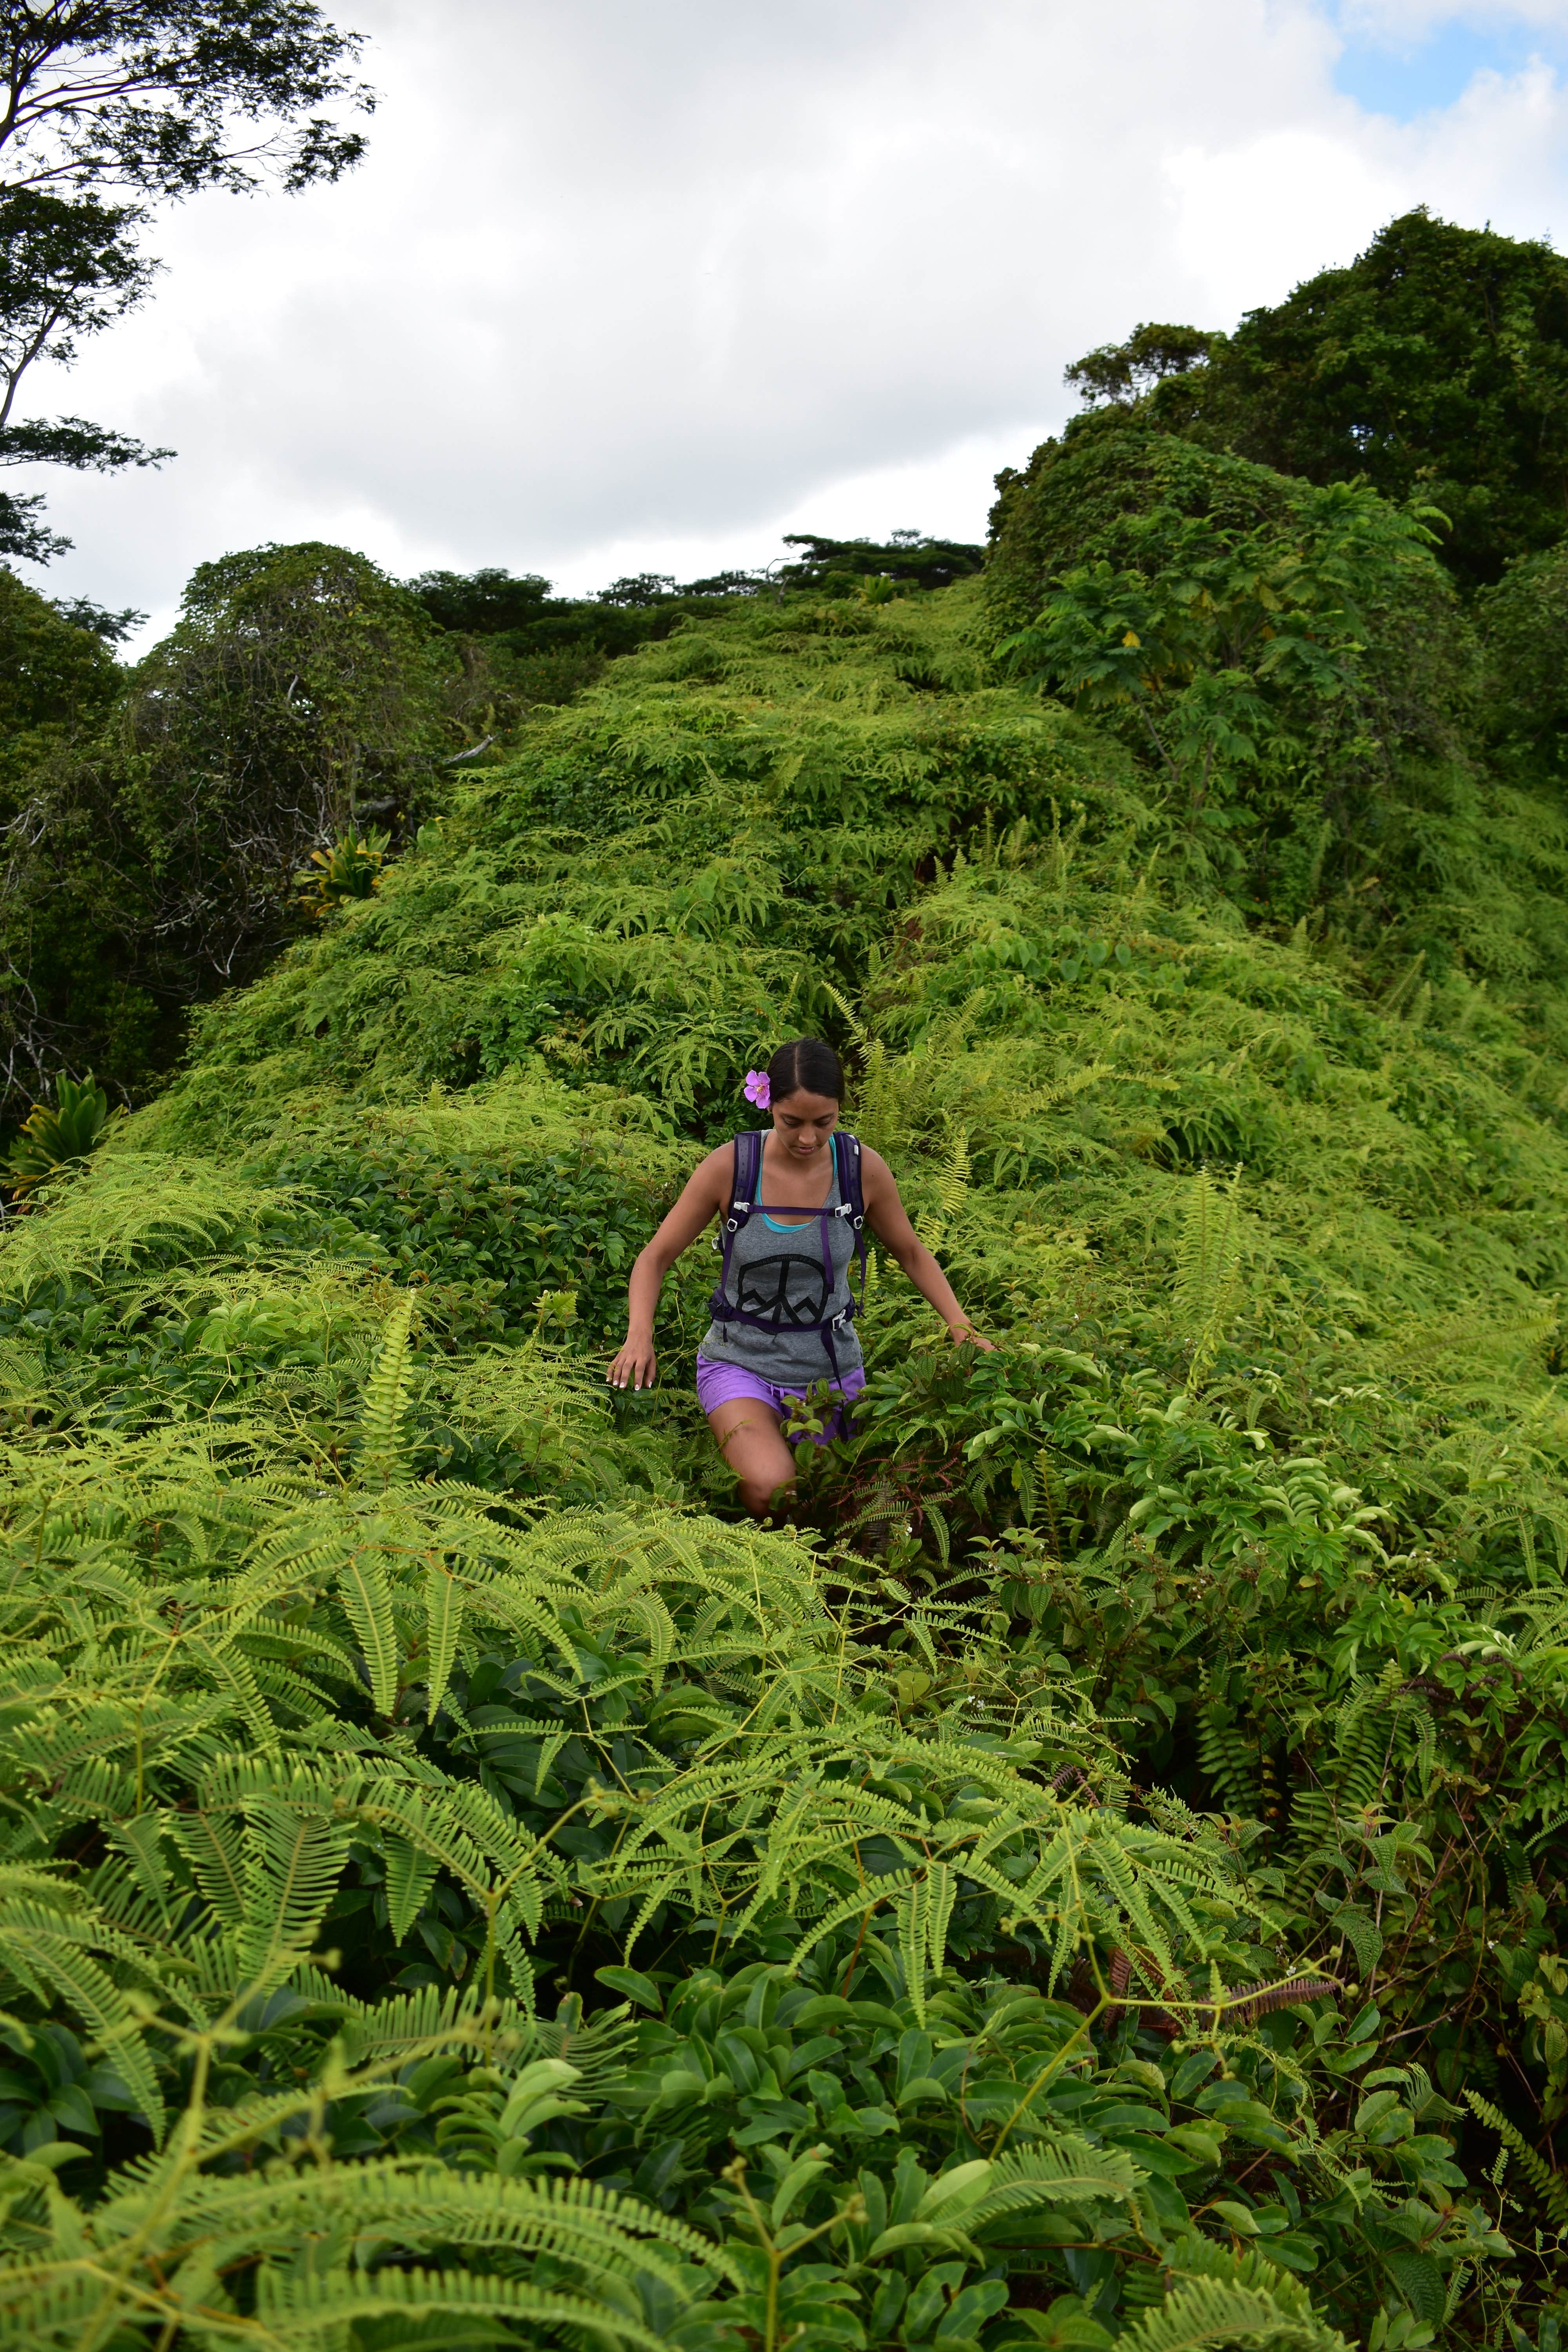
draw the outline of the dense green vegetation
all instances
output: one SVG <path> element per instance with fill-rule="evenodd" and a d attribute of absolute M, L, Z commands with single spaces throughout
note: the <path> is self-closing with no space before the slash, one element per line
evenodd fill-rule
<path fill-rule="evenodd" d="M 5 1417 L 0 2341 L 59 2347 L 671 2345 L 700 2352 L 1303 2346 L 1558 2345 L 1568 2200 L 1554 2149 L 1568 2096 L 1568 1420 L 1559 1306 L 1568 1273 L 1568 941 L 1563 920 L 1563 558 L 1523 535 L 1500 584 L 1465 601 L 1429 504 L 1276 471 L 1115 402 L 1005 479 L 989 566 L 939 586 L 816 541 L 794 581 L 628 583 L 565 613 L 529 577 L 433 575 L 402 591 L 339 550 L 272 550 L 206 567 L 174 638 L 130 676 L 17 590 L 13 793 L 100 793 L 81 838 L 161 907 L 186 908 L 211 840 L 266 840 L 272 882 L 316 842 L 294 936 L 247 931 L 247 982 L 202 1003 L 177 1076 L 129 1118 L 76 1073 L 27 1121 L 0 1260 L 0 1406 Z M 996 1351 L 954 1350 L 892 1266 L 875 1263 L 859 1431 L 808 1462 L 796 1530 L 742 1524 L 688 1383 L 713 1265 L 700 1251 L 666 1289 L 660 1391 L 612 1399 L 602 1380 L 630 1260 L 700 1148 L 739 1128 L 744 1069 L 808 1027 L 847 1048 L 855 1127 L 880 1150 Z M 595 682 L 540 695 L 519 670 L 587 648 Z"/>
<path fill-rule="evenodd" d="M 655 576 L 620 581 L 594 599 L 555 598 L 539 575 L 429 573 L 402 587 L 363 557 L 317 543 L 246 551 L 196 569 L 174 634 L 132 667 L 120 665 L 110 647 L 133 616 L 54 604 L 0 571 L 0 1134 L 14 1130 L 61 1067 L 77 1081 L 91 1071 L 122 1105 L 146 1097 L 181 1055 L 190 1008 L 254 972 L 342 898 L 367 894 L 386 856 L 401 851 L 447 800 L 447 772 L 511 740 L 531 710 L 565 704 L 619 656 L 726 611 L 736 597 L 779 596 L 812 586 L 832 600 L 935 583 L 979 565 L 981 552 L 907 532 L 887 546 L 813 538 L 778 576 L 734 573 L 682 586 Z"/>
<path fill-rule="evenodd" d="M 1391 223 L 1355 262 L 1309 279 L 1279 305 L 1250 311 L 1230 337 L 1186 327 L 1142 326 L 1124 343 L 1092 352 L 1068 373 L 1092 398 L 1121 405 L 1143 402 L 1163 427 L 1320 484 L 1363 476 L 1387 497 L 1434 502 L 1447 517 L 1446 557 L 1467 584 L 1495 582 L 1510 560 L 1558 543 L 1568 498 L 1568 264 L 1547 246 L 1453 226 L 1420 208 Z"/>

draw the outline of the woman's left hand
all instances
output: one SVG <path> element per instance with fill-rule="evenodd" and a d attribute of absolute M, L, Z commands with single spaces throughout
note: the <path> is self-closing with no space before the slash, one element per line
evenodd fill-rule
<path fill-rule="evenodd" d="M 949 1326 L 949 1336 L 954 1344 L 972 1344 L 987 1352 L 994 1351 L 995 1344 L 967 1323 L 956 1323 Z"/>

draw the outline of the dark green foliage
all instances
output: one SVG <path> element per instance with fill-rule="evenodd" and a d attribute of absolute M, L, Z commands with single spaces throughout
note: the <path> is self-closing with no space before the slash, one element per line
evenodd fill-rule
<path fill-rule="evenodd" d="M 1568 555 L 1554 550 L 1510 562 L 1500 581 L 1477 596 L 1475 610 L 1487 663 L 1485 724 L 1495 749 L 1531 777 L 1554 782 L 1563 775 L 1568 746 Z"/>
<path fill-rule="evenodd" d="M 1450 226 L 1421 208 L 1391 222 L 1353 262 L 1305 281 L 1281 305 L 1249 312 L 1231 338 L 1213 337 L 1209 361 L 1169 374 L 1150 394 L 1149 408 L 1162 425 L 1276 468 L 1321 484 L 1362 475 L 1388 498 L 1434 504 L 1452 523 L 1444 555 L 1463 584 L 1496 581 L 1508 559 L 1555 544 L 1568 518 L 1568 264 L 1546 245 Z M 1088 388 L 1123 396 L 1119 386 L 1096 382 Z"/>
<path fill-rule="evenodd" d="M 783 568 L 780 577 L 794 587 L 839 594 L 850 593 L 857 583 L 883 576 L 904 588 L 930 590 L 949 586 L 954 580 L 979 572 L 984 563 L 984 551 L 977 546 L 933 539 L 914 530 L 895 531 L 887 544 L 860 540 L 845 541 L 811 534 L 785 534 L 784 544 L 806 551 Z"/>
<path fill-rule="evenodd" d="M 149 615 L 132 607 L 112 612 L 85 596 L 49 599 L 55 612 L 72 625 L 96 635 L 107 645 L 121 644 L 147 620 Z"/>
<path fill-rule="evenodd" d="M 441 628 L 468 635 L 490 635 L 528 628 L 552 603 L 549 582 L 539 574 L 513 576 L 503 569 L 489 566 L 468 576 L 442 571 L 426 572 L 409 583 L 410 592 Z"/>
<path fill-rule="evenodd" d="M 0 425 L 7 426 L 21 374 L 46 350 L 57 364 L 70 365 L 81 338 L 100 332 L 145 299 L 155 267 L 134 250 L 131 235 L 142 216 L 136 206 L 109 205 L 91 194 L 75 202 L 30 187 L 11 186 L 0 193 Z"/>
<path fill-rule="evenodd" d="M 602 674 L 606 661 L 651 640 L 662 640 L 691 615 L 710 609 L 710 598 L 729 593 L 716 582 L 677 592 L 672 580 L 645 578 L 616 583 L 592 599 L 553 597 L 549 582 L 538 574 L 513 575 L 491 566 L 467 576 L 443 572 L 427 572 L 409 583 L 412 593 L 440 627 L 480 641 L 499 726 L 508 729 L 533 706 L 562 706 Z"/>
<path fill-rule="evenodd" d="M 247 0 L 149 0 L 39 13 L 18 0 L 7 0 L 0 19 L 5 37 L 5 129 L 10 171 L 21 184 L 124 185 L 171 198 L 212 186 L 250 191 L 270 172 L 292 188 L 335 178 L 364 152 L 361 134 L 341 131 L 311 110 L 343 102 L 363 109 L 372 99 L 350 70 L 363 40 L 335 28 L 309 0 L 258 6 Z"/>
<path fill-rule="evenodd" d="M 617 608 L 643 609 L 661 604 L 675 594 L 676 585 L 673 575 L 645 573 L 623 576 L 597 593 L 596 603 Z"/>
<path fill-rule="evenodd" d="M 137 252 L 133 237 L 145 215 L 138 205 L 106 205 L 92 192 L 70 200 L 31 185 L 0 186 L 0 466 L 48 462 L 102 471 L 153 464 L 171 455 L 79 419 L 14 423 L 11 413 L 22 378 L 36 361 L 46 356 L 57 365 L 70 366 L 83 338 L 100 333 L 144 299 L 156 267 Z M 0 496 L 0 553 L 39 561 L 68 543 L 50 536 L 43 546 L 37 498 Z"/>
<path fill-rule="evenodd" d="M 95 633 L 70 625 L 8 575 L 0 576 L 0 627 L 9 628 L 8 854 L 0 896 L 0 941 L 15 979 L 0 1018 L 11 1087 L 37 1093 L 58 1066 L 91 1065 L 116 1092 L 140 1091 L 177 1053 L 186 1007 L 263 961 L 300 922 L 295 877 L 320 844 L 378 818 L 388 840 L 406 838 L 444 793 L 444 765 L 468 740 L 476 677 L 412 599 L 363 558 L 310 542 L 237 553 L 196 572 L 177 629 L 127 676 Z"/>
<path fill-rule="evenodd" d="M 981 569 L 984 551 L 904 530 L 886 543 L 839 541 L 813 535 L 786 535 L 785 544 L 810 551 L 772 572 L 729 572 L 679 585 L 672 576 L 646 573 L 617 580 L 588 600 L 552 596 L 548 581 L 537 574 L 514 575 L 492 566 L 468 575 L 432 571 L 410 583 L 412 592 L 440 627 L 481 639 L 505 721 L 537 704 L 563 704 L 602 675 L 605 662 L 723 613 L 733 601 L 767 595 L 776 603 L 785 588 L 843 597 L 883 579 L 904 590 L 938 588 Z"/>
<path fill-rule="evenodd" d="M 1066 368 L 1063 380 L 1092 401 L 1129 402 L 1147 392 L 1168 376 L 1183 375 L 1207 360 L 1219 336 L 1186 326 L 1142 323 L 1122 345 L 1103 345 Z"/>
<path fill-rule="evenodd" d="M 0 566 L 0 773 L 13 789 L 30 761 L 37 760 L 53 743 L 92 728 L 107 711 L 121 687 L 123 676 L 99 631 L 76 621 L 20 582 L 10 570 Z M 16 801 L 8 792 L 7 819 L 16 814 Z"/>
<path fill-rule="evenodd" d="M 596 1343 L 616 1336 L 630 1265 L 665 1202 L 641 1186 L 629 1186 L 625 1163 L 600 1160 L 590 1150 L 536 1159 L 384 1142 L 355 1149 L 289 1150 L 262 1163 L 271 1180 L 305 1189 L 375 1242 L 402 1281 L 417 1281 L 456 1319 L 456 1336 L 503 1335 L 531 1328 L 540 1298 L 546 1293 L 573 1293 L 584 1335 Z"/>

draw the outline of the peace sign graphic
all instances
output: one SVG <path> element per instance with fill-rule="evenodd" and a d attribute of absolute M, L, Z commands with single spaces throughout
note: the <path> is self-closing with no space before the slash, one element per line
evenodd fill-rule
<path fill-rule="evenodd" d="M 825 1314 L 828 1286 L 822 1265 L 796 1252 L 754 1260 L 739 1268 L 736 1305 L 742 1312 L 763 1318 L 775 1328 L 819 1325 Z"/>

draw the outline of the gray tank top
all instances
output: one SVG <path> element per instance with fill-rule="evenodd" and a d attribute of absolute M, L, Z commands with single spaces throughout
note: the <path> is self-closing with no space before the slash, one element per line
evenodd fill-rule
<path fill-rule="evenodd" d="M 733 1237 L 725 1297 L 753 1313 L 770 1316 L 782 1307 L 778 1328 L 770 1330 L 747 1322 L 713 1320 L 700 1344 L 700 1354 L 711 1360 L 737 1364 L 780 1386 L 803 1389 L 835 1373 L 823 1332 L 791 1327 L 841 1314 L 851 1305 L 849 1269 L 857 1244 L 850 1217 L 824 1220 L 812 1213 L 796 1226 L 753 1211 Z M 847 1322 L 831 1335 L 839 1373 L 862 1366 L 863 1352 L 852 1324 Z M 831 1187 L 823 1206 L 833 1208 L 842 1202 L 835 1157 Z M 822 1258 L 825 1234 L 833 1279 L 828 1285 Z M 766 1182 L 759 1171 L 759 1197 L 767 1199 Z"/>

